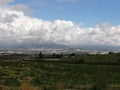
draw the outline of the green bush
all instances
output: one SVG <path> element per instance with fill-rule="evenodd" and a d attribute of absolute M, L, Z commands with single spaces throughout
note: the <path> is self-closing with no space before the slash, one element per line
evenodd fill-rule
<path fill-rule="evenodd" d="M 82 64 L 86 62 L 82 59 L 78 59 L 80 60 L 76 60 L 77 65 L 78 64 Z"/>
<path fill-rule="evenodd" d="M 21 84 L 21 82 L 15 78 L 13 77 L 9 78 L 5 78 L 3 83 L 5 86 L 14 87 L 19 87 Z"/>
<path fill-rule="evenodd" d="M 45 82 L 44 83 L 44 78 L 38 77 L 34 77 L 36 78 L 33 78 L 31 82 L 33 86 L 42 86 Z"/>

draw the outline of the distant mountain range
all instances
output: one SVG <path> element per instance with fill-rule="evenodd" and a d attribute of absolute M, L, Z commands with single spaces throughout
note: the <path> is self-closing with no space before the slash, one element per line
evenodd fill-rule
<path fill-rule="evenodd" d="M 69 46 L 57 44 L 50 44 L 46 43 L 48 44 L 21 44 L 7 45 L 0 45 L 0 49 L 13 49 L 11 48 L 15 49 L 24 48 L 22 49 L 33 48 L 47 48 L 45 49 L 49 48 L 53 49 L 51 48 L 56 49 L 64 49 L 71 48 Z"/>
<path fill-rule="evenodd" d="M 118 46 L 114 47 L 116 46 L 98 46 L 92 45 L 94 46 L 90 45 L 92 46 L 88 45 L 73 45 L 75 46 L 71 45 L 73 46 L 69 45 L 70 46 L 67 45 L 55 44 L 56 43 L 52 44 L 46 43 L 44 44 L 21 44 L 7 45 L 8 44 L 4 45 L 0 45 L 0 49 L 17 49 L 21 48 L 25 49 L 34 48 L 43 48 L 50 49 L 48 48 L 55 49 L 81 49 L 96 50 L 100 50 L 115 51 L 120 51 L 120 46 L 116 47 Z"/>
<path fill-rule="evenodd" d="M 79 45 L 75 46 L 72 46 L 72 48 L 79 48 L 93 50 L 99 50 L 112 51 L 120 51 L 120 46 L 111 46 L 107 45 L 109 46 L 105 46 L 99 45 L 101 46 L 95 45 Z"/>

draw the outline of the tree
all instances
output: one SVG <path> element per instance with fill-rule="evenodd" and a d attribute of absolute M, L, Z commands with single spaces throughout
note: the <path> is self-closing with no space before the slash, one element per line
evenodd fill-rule
<path fill-rule="evenodd" d="M 53 53 L 52 56 L 52 58 L 56 58 L 56 53 Z"/>
<path fill-rule="evenodd" d="M 75 62 L 78 64 L 84 64 L 86 62 L 82 59 L 80 59 Z"/>
<path fill-rule="evenodd" d="M 43 55 L 41 51 L 39 54 L 39 59 L 42 59 L 43 57 Z"/>
<path fill-rule="evenodd" d="M 71 53 L 70 56 L 71 57 L 75 56 L 74 57 L 76 56 L 75 53 Z"/>
<path fill-rule="evenodd" d="M 60 56 L 62 57 L 60 58 L 63 58 L 64 54 L 62 52 Z"/>

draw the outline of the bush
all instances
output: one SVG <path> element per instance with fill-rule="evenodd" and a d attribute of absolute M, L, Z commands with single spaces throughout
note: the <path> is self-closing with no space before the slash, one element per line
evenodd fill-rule
<path fill-rule="evenodd" d="M 80 59 L 76 61 L 77 64 L 81 64 L 85 63 L 83 59 Z"/>
<path fill-rule="evenodd" d="M 44 78 L 38 77 L 34 77 L 36 78 L 33 78 L 31 82 L 33 86 L 43 86 L 44 82 Z"/>
<path fill-rule="evenodd" d="M 5 86 L 16 87 L 20 86 L 21 84 L 21 82 L 15 78 L 11 77 L 13 78 L 5 78 L 3 83 Z"/>

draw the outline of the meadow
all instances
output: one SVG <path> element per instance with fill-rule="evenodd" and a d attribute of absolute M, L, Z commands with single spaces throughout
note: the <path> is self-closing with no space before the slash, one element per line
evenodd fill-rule
<path fill-rule="evenodd" d="M 12 55 L 0 56 L 1 61 L 0 62 L 0 90 L 120 90 L 120 55 L 119 53 L 117 54 L 97 55 L 86 55 L 84 56 L 78 55 L 70 57 L 62 58 L 61 57 L 59 61 L 53 61 L 35 60 L 37 59 L 30 61 L 32 60 L 25 60 L 21 59 L 21 60 L 19 59 L 25 57 L 28 55 L 18 55 L 14 54 L 11 58 L 10 56 Z"/>

